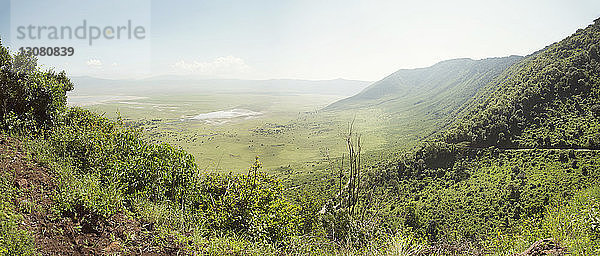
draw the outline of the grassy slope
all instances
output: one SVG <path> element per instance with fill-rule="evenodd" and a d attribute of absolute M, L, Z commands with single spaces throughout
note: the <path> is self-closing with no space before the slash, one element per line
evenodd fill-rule
<path fill-rule="evenodd" d="M 133 253 L 145 250 L 150 253 L 161 254 L 171 254 L 175 251 L 163 245 L 168 241 L 161 238 L 160 232 L 148 228 L 148 223 L 122 212 L 113 215 L 105 219 L 93 214 L 83 207 L 79 208 L 69 215 L 61 211 L 60 197 L 67 197 L 66 193 L 61 193 L 61 189 L 72 184 L 66 184 L 64 178 L 46 165 L 34 160 L 32 142 L 23 143 L 13 138 L 0 134 L 0 174 L 2 201 L 2 207 L 0 211 L 0 225 L 3 229 L 0 238 L 0 255 L 37 255 L 41 253 L 45 255 L 97 255 L 107 253 Z M 70 189 L 86 193 L 90 202 L 98 200 L 97 195 L 90 191 L 99 189 L 91 186 Z"/>
<path fill-rule="evenodd" d="M 525 251 L 533 243 L 543 238 L 550 238 L 568 248 L 571 255 L 598 255 L 600 252 L 600 244 L 598 224 L 600 223 L 600 187 L 596 186 L 589 188 L 580 190 L 575 193 L 571 200 L 564 202 L 555 203 L 550 207 L 542 219 L 532 219 L 524 221 L 509 233 L 497 233 L 488 242 L 490 247 L 495 249 L 489 254 L 498 255 L 506 255 L 510 253 Z"/>
<path fill-rule="evenodd" d="M 17 182 L 17 173 L 22 173 L 26 167 L 21 159 L 22 153 L 15 149 L 14 143 L 10 143 L 3 135 L 0 138 L 0 255 L 9 255 L 13 253 L 19 252 L 23 255 L 33 255 L 35 251 L 34 240 L 29 230 L 22 226 L 24 220 L 23 213 L 32 212 L 30 207 L 32 204 L 31 199 L 25 195 L 26 191 L 20 189 Z M 21 185 L 26 185 L 22 180 Z"/>

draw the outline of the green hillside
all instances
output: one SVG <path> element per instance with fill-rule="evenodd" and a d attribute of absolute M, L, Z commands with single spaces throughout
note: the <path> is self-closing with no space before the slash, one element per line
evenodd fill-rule
<path fill-rule="evenodd" d="M 522 59 L 519 55 L 500 58 L 490 58 L 481 60 L 463 59 L 446 60 L 427 68 L 409 69 L 400 70 L 373 84 L 354 96 L 338 101 L 325 108 L 327 110 L 335 110 L 374 107 L 380 107 L 392 112 L 399 112 L 409 108 L 420 108 L 434 114 L 443 115 L 455 110 L 452 108 L 458 106 L 471 97 L 481 88 L 501 73 L 512 64 Z M 451 107 L 449 110 L 444 107 Z"/>
<path fill-rule="evenodd" d="M 594 226 L 598 217 L 597 210 L 579 208 L 574 215 L 556 218 L 546 222 L 555 211 L 568 204 L 579 191 L 596 188 L 600 177 L 600 151 L 597 151 L 599 94 L 600 86 L 600 66 L 598 60 L 598 43 L 600 39 L 600 20 L 594 24 L 529 56 L 510 67 L 479 90 L 473 98 L 467 100 L 455 121 L 448 127 L 410 151 L 392 160 L 388 160 L 370 169 L 369 181 L 365 187 L 377 186 L 375 190 L 385 202 L 390 202 L 382 217 L 388 225 L 424 236 L 433 241 L 451 246 L 462 245 L 465 253 L 507 255 L 524 250 L 536 240 L 549 237 L 576 255 L 595 255 L 600 249 L 598 231 Z M 589 197 L 583 205 L 595 205 L 593 197 Z"/>
<path fill-rule="evenodd" d="M 509 69 L 484 87 L 471 101 L 463 113 L 464 118 L 445 134 L 446 141 L 453 143 L 468 142 L 471 146 L 478 147 L 492 146 L 518 148 L 597 148 L 600 143 L 600 82 L 600 42 L 600 22 L 596 19 L 596 23 L 578 31 L 567 38 L 533 54 Z"/>
<path fill-rule="evenodd" d="M 444 61 L 427 68 L 400 70 L 379 81 L 374 83 L 356 95 L 336 102 L 324 108 L 325 112 L 334 115 L 350 115 L 346 113 L 356 113 L 359 117 L 372 115 L 374 113 L 383 113 L 376 125 L 380 128 L 378 132 L 385 134 L 387 138 L 396 138 L 388 140 L 388 148 L 400 149 L 434 133 L 460 112 L 464 103 L 472 97 L 483 87 L 499 75 L 510 66 L 523 58 L 519 56 L 512 56 L 500 58 L 490 58 L 481 60 L 463 59 L 456 59 Z"/>

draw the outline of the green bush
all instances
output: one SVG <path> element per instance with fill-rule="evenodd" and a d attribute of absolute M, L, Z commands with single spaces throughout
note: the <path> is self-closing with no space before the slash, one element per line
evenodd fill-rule
<path fill-rule="evenodd" d="M 143 194 L 155 201 L 165 200 L 182 203 L 181 201 L 189 190 L 193 188 L 192 182 L 198 171 L 192 156 L 167 144 L 153 144 L 143 141 L 138 131 L 121 127 L 116 123 L 88 111 L 76 108 L 70 108 L 65 114 L 63 123 L 49 132 L 48 140 L 52 151 L 47 153 L 70 164 L 76 175 L 83 177 L 90 174 L 96 176 L 100 186 L 114 185 L 120 187 L 125 197 L 135 197 L 139 194 Z"/>
<path fill-rule="evenodd" d="M 18 225 L 22 222 L 22 216 L 15 213 L 11 207 L 4 202 L 0 202 L 0 255 L 35 255 L 34 241 L 31 235 L 25 230 Z"/>
<path fill-rule="evenodd" d="M 541 239 L 552 238 L 560 245 L 566 248 L 570 255 L 596 255 L 600 254 L 600 231 L 598 228 L 600 221 L 600 187 L 595 186 L 580 191 L 571 199 L 566 202 L 560 201 L 555 201 L 552 207 L 549 208 L 542 219 L 524 219 L 521 224 L 510 230 L 497 230 L 495 235 L 491 237 L 485 243 L 489 250 L 494 255 L 510 255 L 524 251 L 533 243 Z"/>
<path fill-rule="evenodd" d="M 38 132 L 54 125 L 59 114 L 66 106 L 66 92 L 73 89 L 73 85 L 67 77 L 65 72 L 56 73 L 52 70 L 41 71 L 37 66 L 37 61 L 35 57 L 21 53 L 12 57 L 7 49 L 0 42 L 0 86 L 0 128 L 6 130 L 25 132 L 29 133 L 34 132 Z"/>
<path fill-rule="evenodd" d="M 246 234 L 256 240 L 262 240 L 270 242 L 282 241 L 290 236 L 297 235 L 300 231 L 302 220 L 299 214 L 299 208 L 285 199 L 282 195 L 282 186 L 278 181 L 267 175 L 260 173 L 256 175 L 236 175 L 228 176 L 220 174 L 208 174 L 201 177 L 195 188 L 191 197 L 194 211 L 206 222 L 206 226 L 210 229 Z"/>

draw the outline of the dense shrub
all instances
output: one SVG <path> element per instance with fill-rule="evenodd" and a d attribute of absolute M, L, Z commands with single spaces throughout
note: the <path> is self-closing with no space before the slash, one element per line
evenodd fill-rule
<path fill-rule="evenodd" d="M 551 238 L 561 246 L 566 248 L 570 255 L 598 255 L 600 252 L 600 229 L 598 228 L 600 224 L 600 187 L 596 186 L 577 191 L 571 200 L 565 201 L 553 201 L 541 220 L 533 219 L 526 219 L 514 228 L 509 230 L 499 231 L 486 242 L 486 246 L 492 255 L 506 255 L 521 252 L 525 250 L 533 243 L 541 239 Z"/>
<path fill-rule="evenodd" d="M 192 190 L 192 181 L 198 173 L 193 157 L 182 150 L 174 148 L 167 144 L 153 144 L 143 141 L 138 131 L 121 127 L 116 123 L 88 111 L 76 108 L 70 108 L 64 115 L 64 120 L 60 126 L 53 128 L 49 134 L 48 139 L 53 150 L 53 154 L 69 162 L 75 169 L 79 175 L 93 174 L 97 175 L 103 184 L 117 183 L 123 187 L 123 194 L 134 196 L 140 193 L 147 195 L 155 201 L 161 200 L 178 201 L 185 197 L 186 191 Z"/>
<path fill-rule="evenodd" d="M 22 53 L 12 57 L 7 48 L 3 47 L 0 40 L 0 128 L 15 131 L 17 130 L 29 132 L 36 132 L 52 126 L 55 122 L 58 115 L 66 106 L 66 92 L 73 89 L 73 85 L 67 77 L 65 72 L 56 73 L 52 70 L 43 71 L 36 67 L 36 57 Z"/>
<path fill-rule="evenodd" d="M 288 236 L 299 235 L 302 218 L 299 214 L 299 208 L 285 199 L 282 195 L 282 187 L 278 181 L 267 175 L 260 173 L 256 175 L 236 175 L 228 176 L 220 174 L 211 174 L 203 175 L 193 190 L 191 199 L 194 211 L 206 222 L 206 226 L 211 229 L 231 231 L 250 235 L 254 240 L 266 240 L 270 242 L 285 240 Z"/>

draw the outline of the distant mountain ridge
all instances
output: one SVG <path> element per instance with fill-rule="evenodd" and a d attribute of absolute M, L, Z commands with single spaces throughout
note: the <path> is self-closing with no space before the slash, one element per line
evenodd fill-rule
<path fill-rule="evenodd" d="M 359 92 L 371 83 L 370 81 L 347 80 L 343 79 L 321 80 L 278 79 L 264 80 L 219 79 L 194 79 L 186 77 L 170 76 L 161 76 L 142 79 L 129 79 L 117 80 L 97 78 L 87 76 L 71 77 L 71 80 L 78 85 L 71 94 L 130 94 L 137 95 L 141 92 L 146 93 L 159 93 L 163 94 L 178 93 L 216 93 L 220 92 L 233 93 L 256 93 L 279 94 L 320 94 L 350 96 Z"/>
<path fill-rule="evenodd" d="M 483 87 L 504 72 L 507 68 L 523 59 L 521 56 L 507 56 L 509 57 L 491 58 L 476 60 L 465 58 L 443 61 L 429 67 L 414 69 L 402 69 L 372 84 L 356 95 L 334 102 L 322 110 L 333 115 L 354 113 L 359 117 L 371 116 L 375 113 L 379 113 L 377 119 L 370 121 L 367 125 L 381 127 L 378 132 L 386 134 L 386 144 L 391 148 L 401 148 L 431 135 L 443 128 L 463 111 L 465 104 Z"/>
<path fill-rule="evenodd" d="M 421 100 L 435 100 L 446 95 L 459 97 L 459 100 L 464 100 L 498 75 L 511 65 L 524 57 L 514 55 L 509 57 L 491 58 L 476 60 L 465 58 L 453 59 L 440 62 L 430 67 L 413 69 L 402 69 L 395 72 L 381 80 L 374 83 L 356 95 L 336 102 L 328 106 L 325 110 L 336 110 L 366 107 L 377 105 L 393 105 L 394 102 L 407 101 L 415 103 Z"/>
<path fill-rule="evenodd" d="M 334 102 L 323 110 L 330 111 L 355 111 L 375 108 L 386 112 L 396 119 L 389 128 L 403 132 L 407 130 L 396 128 L 412 121 L 411 130 L 423 129 L 432 133 L 443 132 L 443 140 L 450 143 L 465 142 L 474 147 L 484 147 L 495 146 L 509 148 L 600 148 L 600 19 L 596 19 L 591 25 L 558 42 L 552 44 L 525 57 L 514 56 L 476 60 L 462 58 L 443 61 L 426 68 L 400 70 L 373 84 L 354 96 Z"/>

